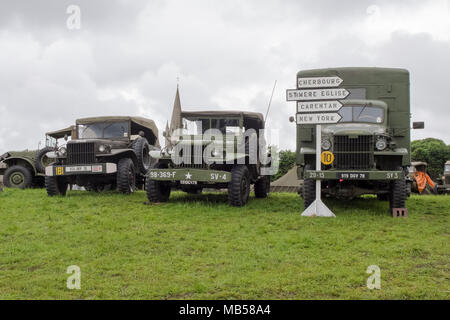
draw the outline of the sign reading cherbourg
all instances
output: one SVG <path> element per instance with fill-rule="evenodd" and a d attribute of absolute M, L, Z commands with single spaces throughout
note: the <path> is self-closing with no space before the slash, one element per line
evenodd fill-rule
<path fill-rule="evenodd" d="M 343 81 L 340 77 L 336 76 L 331 76 L 333 77 L 318 77 L 298 78 L 297 88 L 298 86 L 299 90 L 301 88 L 313 88 L 334 87 L 338 87 Z"/>

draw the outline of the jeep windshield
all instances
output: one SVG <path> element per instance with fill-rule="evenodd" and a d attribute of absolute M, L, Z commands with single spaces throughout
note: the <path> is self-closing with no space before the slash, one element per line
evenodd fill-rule
<path fill-rule="evenodd" d="M 212 129 L 216 129 L 220 131 L 224 135 L 236 135 L 241 132 L 240 123 L 240 118 L 227 118 L 223 119 L 205 118 L 197 118 L 193 119 L 187 118 L 183 118 L 183 134 L 192 135 L 199 135 L 204 134 L 207 130 Z"/>
<path fill-rule="evenodd" d="M 383 108 L 357 105 L 352 106 L 345 106 L 340 109 L 338 113 L 342 118 L 339 123 L 345 122 L 372 123 L 381 124 L 384 120 L 384 112 Z"/>
<path fill-rule="evenodd" d="M 96 123 L 84 125 L 78 125 L 78 137 L 81 139 L 113 139 L 128 138 L 129 125 L 128 122 L 115 122 L 111 123 Z"/>

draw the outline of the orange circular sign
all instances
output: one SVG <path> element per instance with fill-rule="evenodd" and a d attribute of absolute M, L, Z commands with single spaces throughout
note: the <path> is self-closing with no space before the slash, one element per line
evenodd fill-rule
<path fill-rule="evenodd" d="M 321 153 L 321 162 L 325 165 L 329 165 L 333 163 L 334 159 L 334 154 L 332 152 L 328 151 L 325 151 Z"/>

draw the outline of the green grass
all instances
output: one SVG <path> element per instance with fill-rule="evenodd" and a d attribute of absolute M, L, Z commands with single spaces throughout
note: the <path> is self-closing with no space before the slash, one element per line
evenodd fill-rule
<path fill-rule="evenodd" d="M 304 202 L 295 194 L 271 194 L 267 200 L 252 199 L 245 208 L 228 207 L 226 194 L 212 194 L 197 196 L 174 193 L 168 204 L 146 205 L 146 196 L 142 191 L 130 196 L 108 193 L 69 192 L 67 197 L 48 198 L 43 190 L 4 190 L 0 195 L 0 298 L 5 299 L 381 299 L 448 299 L 450 295 L 449 276 L 449 230 L 450 196 L 414 196 L 408 200 L 409 218 L 394 219 L 389 215 L 387 203 L 378 201 L 372 197 L 350 201 L 327 201 L 328 206 L 337 214 L 337 219 L 300 217 Z M 69 265 L 78 265 L 82 269 L 81 290 L 66 289 L 66 270 Z M 366 286 L 367 276 L 366 270 L 369 265 L 378 265 L 381 270 L 381 290 L 369 290 Z"/>

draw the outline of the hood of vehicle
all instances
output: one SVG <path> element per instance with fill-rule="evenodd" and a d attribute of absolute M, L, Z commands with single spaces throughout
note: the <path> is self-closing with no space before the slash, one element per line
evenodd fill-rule
<path fill-rule="evenodd" d="M 72 140 L 67 142 L 67 145 L 79 144 L 90 143 L 94 143 L 95 146 L 105 145 L 109 145 L 112 149 L 119 148 L 124 148 L 128 146 L 129 142 L 127 141 L 122 141 L 103 139 L 82 139 L 78 140 Z"/>
<path fill-rule="evenodd" d="M 322 132 L 323 134 L 332 135 L 365 135 L 382 134 L 386 134 L 386 130 L 385 126 L 376 124 L 351 123 L 344 123 L 346 124 L 327 125 L 323 127 Z"/>

